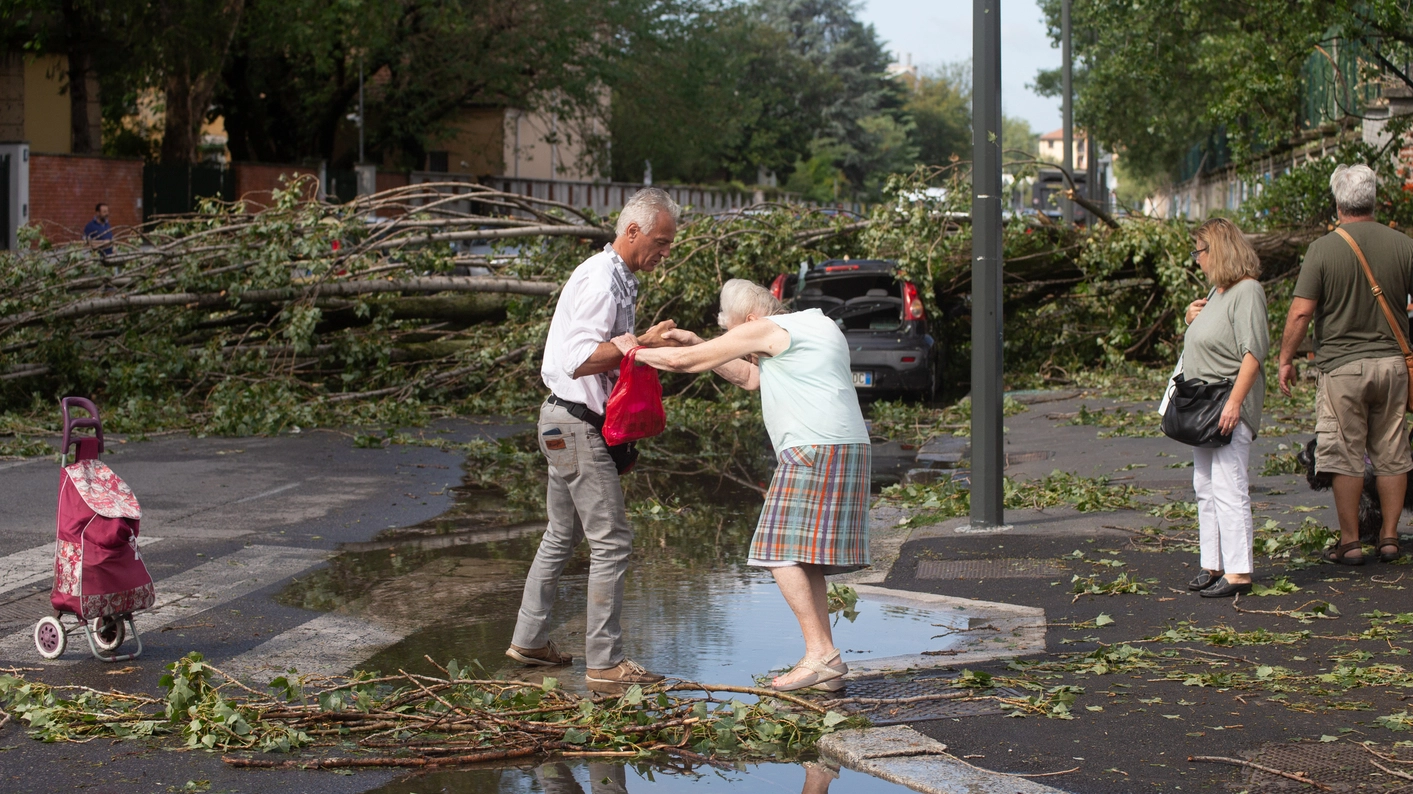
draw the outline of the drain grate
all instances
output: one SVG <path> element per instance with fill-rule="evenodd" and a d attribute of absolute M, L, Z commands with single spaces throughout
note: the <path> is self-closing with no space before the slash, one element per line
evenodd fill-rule
<path fill-rule="evenodd" d="M 892 680 L 885 677 L 851 680 L 843 693 L 847 702 L 839 702 L 836 707 L 851 714 L 865 717 L 875 725 L 889 725 L 932 720 L 1004 714 L 996 700 L 989 697 L 973 699 L 975 693 L 951 688 L 955 674 L 903 680 Z M 1004 697 L 1023 697 L 1017 690 L 999 688 L 992 693 Z M 925 698 L 911 702 L 903 702 L 913 698 Z"/>
<path fill-rule="evenodd" d="M 1024 463 L 1044 461 L 1054 458 L 1055 454 L 1053 451 L 1031 451 L 1027 452 L 1006 453 L 1006 460 L 1007 466 Z"/>
<path fill-rule="evenodd" d="M 1389 776 L 1371 763 L 1378 760 L 1361 746 L 1346 742 L 1332 743 L 1303 742 L 1266 745 L 1247 757 L 1259 764 L 1291 773 L 1303 773 L 1313 780 L 1339 791 L 1376 790 L 1385 794 L 1413 794 L 1413 785 L 1385 788 L 1391 781 Z M 1235 788 L 1248 790 L 1251 794 L 1274 794 L 1278 792 L 1311 791 L 1310 785 L 1255 770 L 1243 774 L 1244 782 Z M 1397 748 L 1380 748 L 1378 752 L 1394 757 L 1398 755 Z"/>
<path fill-rule="evenodd" d="M 33 624 L 40 618 L 52 613 L 49 590 L 47 588 L 42 591 L 30 593 L 26 595 L 12 594 L 12 597 L 0 604 L 0 630 L 7 633 Z"/>
<path fill-rule="evenodd" d="M 1001 558 L 997 559 L 954 560 L 919 560 L 915 574 L 916 579 L 949 580 L 974 580 L 1004 578 L 1043 578 L 1063 574 L 1065 570 L 1048 560 L 1023 558 Z"/>

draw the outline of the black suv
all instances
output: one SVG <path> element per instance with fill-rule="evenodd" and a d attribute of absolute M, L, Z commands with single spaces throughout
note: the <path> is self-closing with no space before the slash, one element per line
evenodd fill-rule
<path fill-rule="evenodd" d="M 941 387 L 940 348 L 928 331 L 923 301 L 915 284 L 897 278 L 895 262 L 879 260 L 831 260 L 803 268 L 798 274 L 780 274 L 770 287 L 773 294 L 796 311 L 817 308 L 837 323 L 849 343 L 854 386 L 861 391 L 904 393 L 931 400 Z"/>

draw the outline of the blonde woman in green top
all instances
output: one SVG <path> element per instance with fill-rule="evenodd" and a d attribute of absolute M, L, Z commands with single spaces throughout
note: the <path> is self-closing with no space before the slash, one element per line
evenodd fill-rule
<path fill-rule="evenodd" d="M 1185 313 L 1189 328 L 1184 338 L 1183 373 L 1186 378 L 1213 382 L 1228 378 L 1235 383 L 1219 420 L 1219 429 L 1233 438 L 1228 446 L 1194 449 L 1194 486 L 1198 507 L 1202 572 L 1187 585 L 1204 597 L 1226 597 L 1250 591 L 1253 566 L 1253 522 L 1250 505 L 1248 464 L 1251 444 L 1260 427 L 1265 388 L 1263 365 L 1270 347 L 1265 292 L 1258 279 L 1261 263 L 1235 224 L 1221 218 L 1206 221 L 1196 230 L 1193 257 L 1214 289 L 1209 298 L 1194 301 Z"/>

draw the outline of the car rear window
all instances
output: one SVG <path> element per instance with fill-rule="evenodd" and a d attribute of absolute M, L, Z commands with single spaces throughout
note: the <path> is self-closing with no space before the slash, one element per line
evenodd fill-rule
<path fill-rule="evenodd" d="M 795 297 L 796 310 L 817 308 L 836 321 L 843 330 L 897 331 L 901 328 L 903 304 L 901 285 L 890 273 L 871 273 L 807 278 Z"/>

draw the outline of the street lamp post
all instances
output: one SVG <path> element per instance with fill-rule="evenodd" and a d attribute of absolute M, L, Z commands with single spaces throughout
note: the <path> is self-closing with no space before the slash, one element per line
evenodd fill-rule
<path fill-rule="evenodd" d="M 365 163 L 365 104 L 364 81 L 364 63 L 363 58 L 360 54 L 359 63 L 359 88 L 358 111 L 359 153 L 358 160 L 360 164 Z"/>
<path fill-rule="evenodd" d="M 1002 265 L 1002 144 L 1000 0 L 974 0 L 973 23 L 973 105 L 972 300 L 971 457 L 970 510 L 971 528 L 981 531 L 1003 527 L 1003 494 Z"/>
<path fill-rule="evenodd" d="M 1071 178 L 1074 173 L 1073 150 L 1074 146 L 1072 100 L 1072 57 L 1071 34 L 1071 0 L 1062 0 L 1061 18 L 1062 36 L 1062 104 L 1063 148 L 1062 161 L 1063 167 Z M 1074 203 L 1066 198 L 1061 198 L 1061 206 L 1065 225 L 1072 225 L 1074 221 Z"/>

